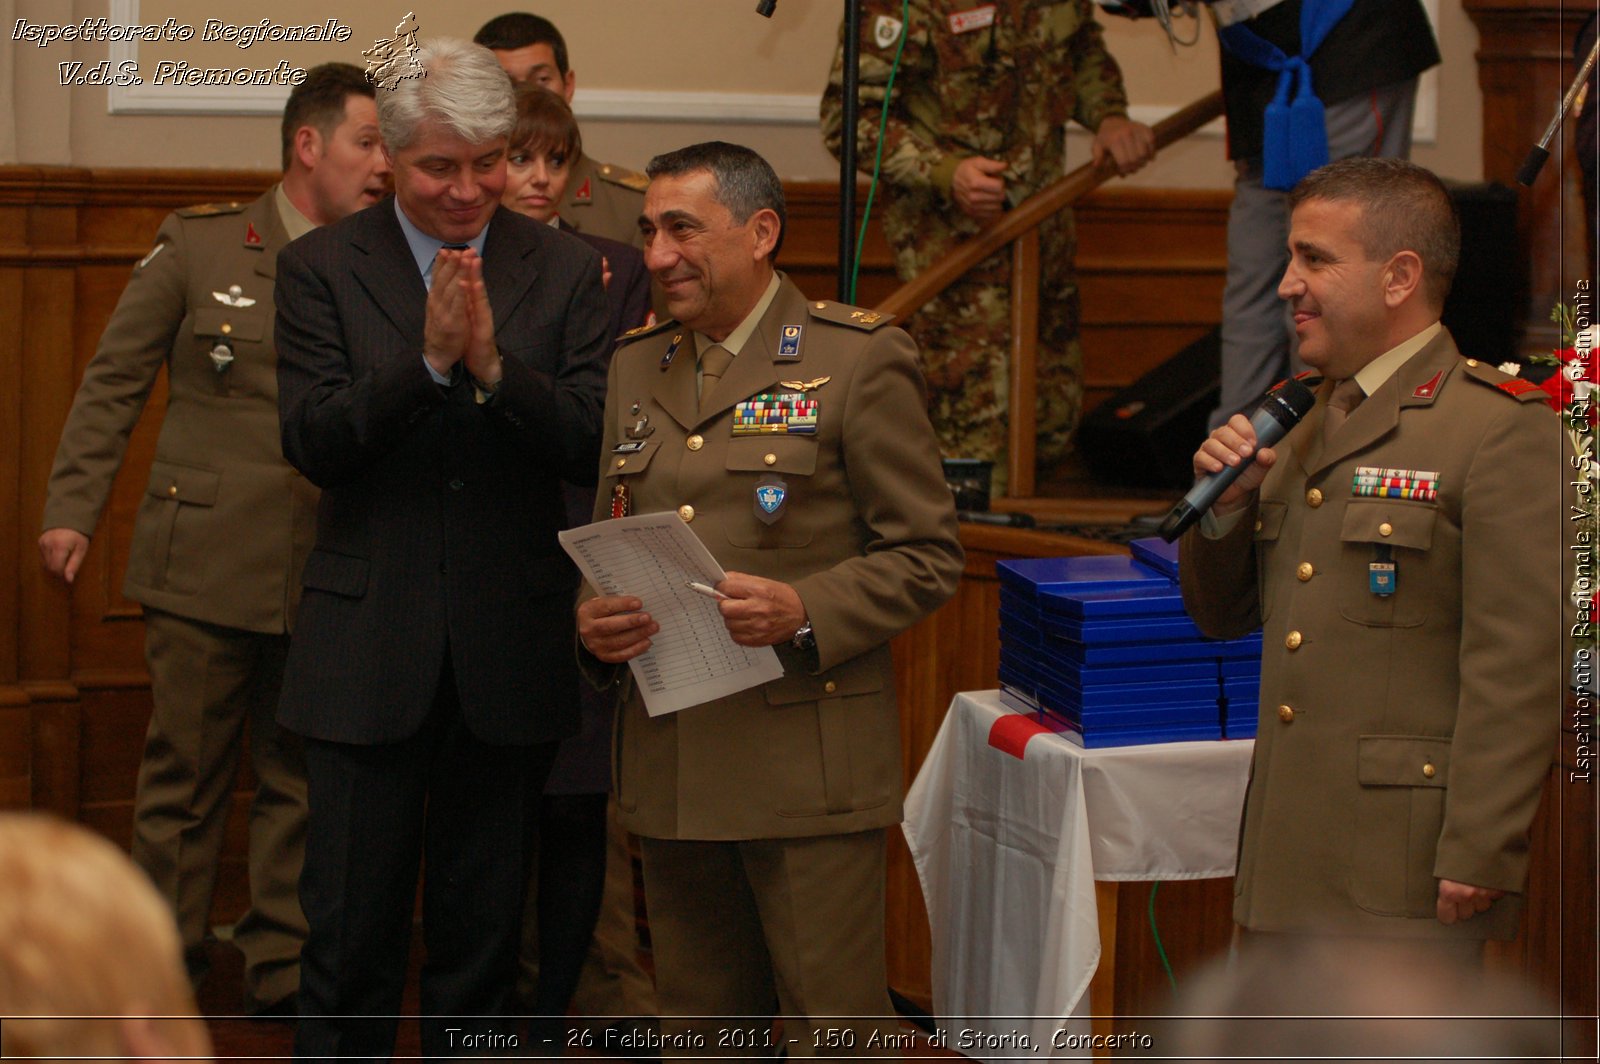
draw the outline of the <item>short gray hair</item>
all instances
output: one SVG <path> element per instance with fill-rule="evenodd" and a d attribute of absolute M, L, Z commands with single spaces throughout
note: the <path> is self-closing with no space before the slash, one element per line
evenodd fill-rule
<path fill-rule="evenodd" d="M 416 56 L 425 74 L 397 82 L 393 89 L 381 88 L 376 94 L 381 134 L 391 154 L 412 144 L 422 123 L 429 118 L 440 122 L 471 144 L 481 144 L 509 135 L 517 117 L 511 82 L 489 49 L 455 38 L 437 38 L 420 44 Z"/>
<path fill-rule="evenodd" d="M 764 158 L 748 147 L 717 141 L 700 143 L 657 156 L 649 162 L 646 172 L 650 178 L 679 176 L 698 171 L 710 172 L 716 183 L 715 200 L 728 210 L 736 223 L 743 225 L 758 210 L 771 209 L 777 216 L 780 226 L 777 240 L 769 259 L 775 259 L 782 245 L 786 224 L 786 204 L 782 183 Z"/>

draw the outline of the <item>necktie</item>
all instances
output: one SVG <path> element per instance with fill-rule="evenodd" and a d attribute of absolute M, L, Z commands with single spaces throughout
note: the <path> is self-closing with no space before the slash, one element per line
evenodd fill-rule
<path fill-rule="evenodd" d="M 1331 392 L 1324 420 L 1324 442 L 1331 440 L 1339 428 L 1346 420 L 1351 411 L 1359 405 L 1365 396 L 1358 382 L 1353 377 L 1338 382 Z"/>
<path fill-rule="evenodd" d="M 714 391 L 716 384 L 726 372 L 733 360 L 733 354 L 720 344 L 714 344 L 702 353 L 700 362 L 701 372 L 700 396 L 702 408 L 706 398 Z"/>

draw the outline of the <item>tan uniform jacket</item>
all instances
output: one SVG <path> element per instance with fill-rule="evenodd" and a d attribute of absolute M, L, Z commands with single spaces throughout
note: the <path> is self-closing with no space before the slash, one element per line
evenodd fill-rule
<path fill-rule="evenodd" d="M 643 240 L 638 224 L 648 180 L 644 175 L 623 167 L 596 162 L 586 154 L 581 154 L 573 165 L 564 196 L 558 208 L 559 218 L 580 234 L 607 237 L 643 250 Z"/>
<path fill-rule="evenodd" d="M 631 684 L 618 720 L 616 782 L 622 825 L 641 835 L 672 839 L 731 840 L 845 833 L 892 825 L 901 819 L 901 752 L 889 640 L 944 602 L 956 588 L 963 560 L 950 493 L 944 482 L 911 340 L 873 315 L 834 303 L 811 303 L 786 279 L 758 328 L 709 397 L 704 418 L 696 413 L 694 340 L 685 328 L 670 322 L 621 346 L 611 363 L 597 519 L 617 483 L 628 485 L 635 514 L 692 507 L 691 526 L 725 569 L 789 582 L 802 598 L 817 639 L 821 671 L 810 674 L 787 645 L 778 650 L 787 675 L 760 687 L 660 718 L 649 718 Z M 786 379 L 816 384 L 805 393 L 819 402 L 817 434 L 732 437 L 733 416 L 738 402 L 778 390 Z M 780 480 L 786 494 L 777 519 L 769 525 L 757 517 L 756 488 Z M 641 416 L 648 416 L 647 445 L 619 467 L 613 451 Z M 797 359 L 781 355 L 785 328 L 798 328 Z M 664 351 L 681 336 L 669 369 L 660 369 Z"/>
<path fill-rule="evenodd" d="M 1234 918 L 1250 929 L 1456 938 L 1511 937 L 1517 927 L 1518 899 L 1502 899 L 1487 913 L 1447 928 L 1436 919 L 1437 878 L 1514 892 L 1523 890 L 1528 866 L 1528 831 L 1554 749 L 1562 711 L 1563 635 L 1570 623 L 1571 562 L 1564 538 L 1568 451 L 1558 419 L 1535 390 L 1517 397 L 1497 386 L 1510 379 L 1486 365 L 1464 362 L 1444 331 L 1353 412 L 1328 450 L 1322 445 L 1325 396 L 1281 445 L 1252 512 L 1226 537 L 1209 541 L 1196 528 L 1181 541 L 1184 601 L 1204 631 L 1224 638 L 1264 626 L 1259 731 L 1241 835 Z M 1437 500 L 1356 496 L 1352 487 L 1358 466 L 1437 474 Z M 1369 566 L 1386 552 L 1396 565 L 1394 594 L 1373 594 Z"/>
<path fill-rule="evenodd" d="M 124 593 L 138 602 L 192 619 L 260 633 L 288 631 L 300 591 L 300 573 L 314 537 L 317 491 L 281 457 L 273 331 L 273 289 L 277 252 L 287 240 L 270 191 L 246 206 L 188 208 L 164 220 L 153 251 L 134 272 L 88 366 L 65 425 L 49 483 L 42 527 L 68 527 L 92 536 L 134 427 L 163 365 L 168 370 L 169 394 L 148 486 L 134 527 Z M 218 343 L 226 346 L 234 360 L 220 373 L 211 355 Z"/>

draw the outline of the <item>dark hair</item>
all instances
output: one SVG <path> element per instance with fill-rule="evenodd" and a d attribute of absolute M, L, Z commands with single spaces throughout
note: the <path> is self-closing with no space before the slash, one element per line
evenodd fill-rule
<path fill-rule="evenodd" d="M 283 114 L 281 128 L 282 166 L 285 171 L 289 170 L 295 134 L 302 127 L 309 126 L 317 129 L 326 140 L 344 120 L 347 97 L 354 95 L 375 98 L 375 88 L 360 68 L 347 63 L 331 62 L 316 66 L 307 71 L 304 79 L 291 90 Z"/>
<path fill-rule="evenodd" d="M 513 50 L 539 44 L 546 44 L 552 49 L 559 74 L 565 79 L 568 72 L 568 53 L 564 39 L 554 24 L 544 17 L 524 12 L 512 12 L 495 17 L 484 24 L 473 37 L 474 42 L 492 50 Z"/>
<path fill-rule="evenodd" d="M 650 161 L 646 170 L 648 177 L 677 176 L 699 171 L 710 172 L 716 181 L 715 200 L 732 213 L 736 222 L 742 225 L 758 210 L 772 209 L 780 222 L 778 237 L 770 258 L 775 259 L 782 244 L 786 226 L 786 202 L 781 182 L 765 159 L 747 147 L 719 141 L 700 143 L 657 156 Z"/>
<path fill-rule="evenodd" d="M 569 106 L 561 96 L 535 83 L 528 82 L 517 86 L 515 93 L 516 107 L 516 121 L 509 140 L 509 150 L 513 152 L 537 145 L 562 149 L 569 162 L 575 160 L 581 152 L 581 137 L 578 125 Z"/>
<path fill-rule="evenodd" d="M 1447 189 L 1433 172 L 1402 159 L 1357 157 L 1335 161 L 1307 175 L 1288 195 L 1291 210 L 1310 200 L 1354 203 L 1362 209 L 1356 235 L 1370 261 L 1383 262 L 1404 249 L 1415 252 L 1422 261 L 1425 293 L 1430 302 L 1442 308 L 1459 264 L 1461 238 L 1458 216 Z"/>

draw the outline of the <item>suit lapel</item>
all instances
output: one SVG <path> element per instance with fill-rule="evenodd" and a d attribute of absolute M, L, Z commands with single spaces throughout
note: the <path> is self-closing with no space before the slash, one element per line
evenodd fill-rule
<path fill-rule="evenodd" d="M 1305 465 L 1308 474 L 1318 473 L 1378 441 L 1396 428 L 1402 408 L 1431 404 L 1460 359 L 1448 330 L 1442 332 L 1401 366 L 1392 377 L 1353 411 L 1336 435 L 1332 446 L 1322 447 L 1321 414 L 1326 408 L 1326 396 L 1318 397 L 1314 459 L 1309 451 Z"/>
<path fill-rule="evenodd" d="M 282 247 L 289 243 L 287 232 L 282 223 L 276 204 L 276 186 L 261 197 L 246 215 L 247 222 L 255 224 L 262 239 L 262 248 L 255 265 L 255 274 L 270 280 L 275 280 L 277 256 Z"/>
<path fill-rule="evenodd" d="M 538 275 L 537 256 L 547 246 L 545 233 L 537 233 L 528 241 L 511 240 L 511 229 L 521 221 L 514 213 L 501 206 L 492 217 L 484 247 L 484 281 L 495 321 L 495 331 L 497 335 L 530 291 Z"/>
<path fill-rule="evenodd" d="M 394 198 L 390 197 L 360 214 L 350 242 L 354 252 L 352 270 L 373 301 L 401 334 L 407 337 L 423 336 L 426 313 L 427 292 L 395 213 Z"/>
<path fill-rule="evenodd" d="M 696 357 L 692 331 L 679 322 L 661 332 L 665 343 L 658 360 L 675 341 L 678 346 L 670 365 L 665 371 L 653 367 L 647 372 L 663 374 L 665 379 L 652 391 L 657 402 L 682 428 L 691 429 L 700 421 L 696 391 Z"/>

